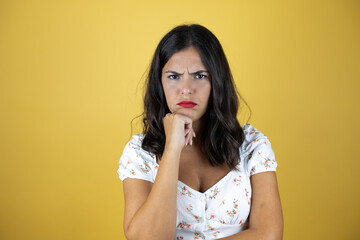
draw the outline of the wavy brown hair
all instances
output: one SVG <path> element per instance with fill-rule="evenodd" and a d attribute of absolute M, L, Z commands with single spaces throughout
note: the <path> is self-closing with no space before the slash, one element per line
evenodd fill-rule
<path fill-rule="evenodd" d="M 146 80 L 146 90 L 144 100 L 143 125 L 143 132 L 145 136 L 142 143 L 142 148 L 154 154 L 161 160 L 165 146 L 165 133 L 163 123 L 163 119 L 166 114 L 170 113 L 165 96 L 161 81 L 163 67 L 174 53 L 185 49 L 191 46 L 195 47 L 199 52 L 203 63 L 209 72 L 211 85 L 211 91 L 209 99 L 208 108 L 205 114 L 206 122 L 201 135 L 196 137 L 200 139 L 200 148 L 212 166 L 218 166 L 226 163 L 230 169 L 234 168 L 238 162 L 239 158 L 239 150 L 244 140 L 244 133 L 237 119 L 237 114 L 239 103 L 238 96 L 242 99 L 235 86 L 228 62 L 220 43 L 213 33 L 203 26 L 197 24 L 181 25 L 174 28 L 163 37 L 157 47 L 154 54 Z"/>

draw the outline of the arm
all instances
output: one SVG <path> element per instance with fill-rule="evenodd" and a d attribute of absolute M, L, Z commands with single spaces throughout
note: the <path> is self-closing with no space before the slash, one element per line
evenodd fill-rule
<path fill-rule="evenodd" d="M 221 238 L 224 240 L 244 240 L 249 239 L 256 240 L 254 239 L 275 240 L 282 239 L 283 229 L 283 219 L 281 205 L 277 183 L 276 174 L 275 172 L 263 172 L 251 176 L 250 179 L 252 187 L 252 200 L 249 218 L 249 228 L 229 237 Z"/>
<path fill-rule="evenodd" d="M 126 237 L 130 240 L 135 239 L 170 239 L 174 236 L 176 228 L 176 199 L 178 172 L 180 153 L 173 151 L 165 151 L 159 167 L 158 173 L 154 184 L 145 180 L 133 179 L 126 179 L 124 183 L 125 210 L 124 217 L 124 229 Z"/>
<path fill-rule="evenodd" d="M 124 179 L 124 186 L 125 207 L 124 220 L 124 231 L 127 239 L 131 240 L 156 239 L 158 240 L 174 238 L 176 227 L 176 201 L 179 166 L 180 157 L 182 149 L 193 137 L 192 123 L 191 119 L 179 114 L 168 114 L 163 118 L 166 137 L 166 142 L 164 152 L 160 162 L 158 172 L 154 184 L 147 181 L 136 179 Z"/>

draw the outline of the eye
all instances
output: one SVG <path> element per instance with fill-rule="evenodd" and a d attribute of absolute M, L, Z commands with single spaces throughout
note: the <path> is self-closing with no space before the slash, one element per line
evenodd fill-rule
<path fill-rule="evenodd" d="M 202 74 L 198 74 L 197 73 L 196 78 L 201 79 L 207 78 L 207 76 Z"/>
<path fill-rule="evenodd" d="M 172 80 L 177 79 L 178 79 L 179 76 L 177 75 L 169 75 L 168 78 L 170 79 L 174 79 Z"/>

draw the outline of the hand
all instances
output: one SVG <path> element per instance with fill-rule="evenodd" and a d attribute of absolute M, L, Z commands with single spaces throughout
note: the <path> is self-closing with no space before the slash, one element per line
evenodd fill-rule
<path fill-rule="evenodd" d="M 170 147 L 177 150 L 181 151 L 183 147 L 189 144 L 192 145 L 192 138 L 196 136 L 192 126 L 193 123 L 191 118 L 178 113 L 167 113 L 163 119 L 164 128 L 166 137 L 166 146 Z"/>

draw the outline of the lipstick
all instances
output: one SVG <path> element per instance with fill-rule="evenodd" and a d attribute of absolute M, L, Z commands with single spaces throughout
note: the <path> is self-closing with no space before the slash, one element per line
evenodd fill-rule
<path fill-rule="evenodd" d="M 197 104 L 191 101 L 182 101 L 177 104 L 178 105 L 184 108 L 192 108 L 196 106 Z"/>

